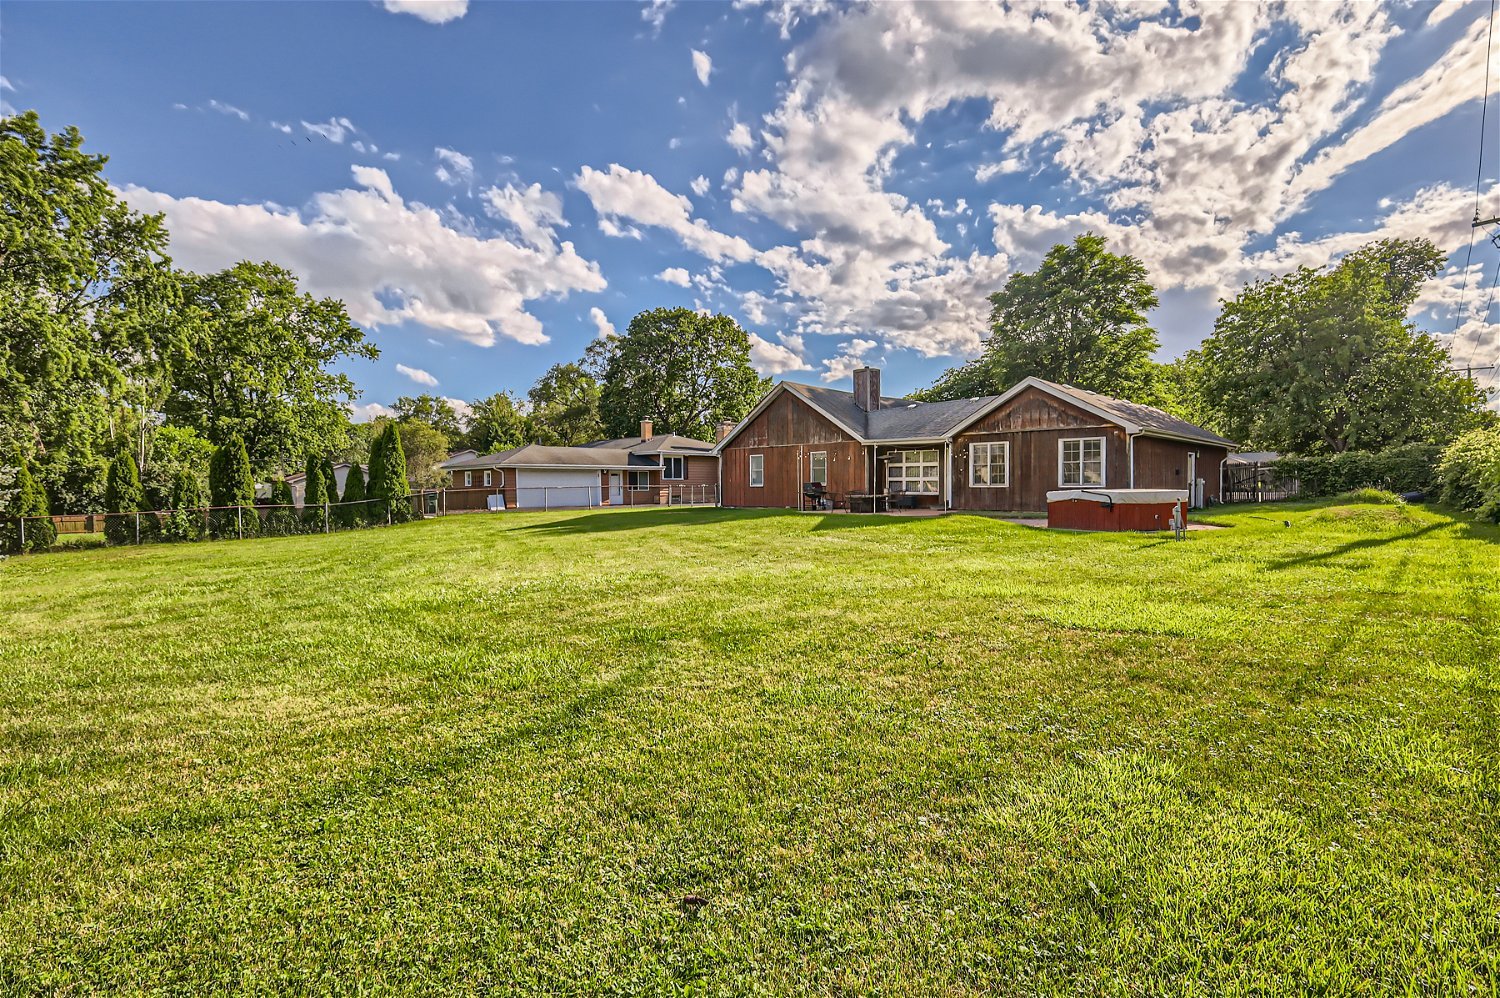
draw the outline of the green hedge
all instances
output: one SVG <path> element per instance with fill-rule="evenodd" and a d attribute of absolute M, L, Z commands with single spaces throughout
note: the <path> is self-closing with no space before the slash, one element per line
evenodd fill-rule
<path fill-rule="evenodd" d="M 1274 463 L 1274 471 L 1282 477 L 1298 479 L 1300 486 L 1299 496 L 1306 498 L 1337 495 L 1368 487 L 1374 487 L 1397 493 L 1422 492 L 1435 495 L 1439 486 L 1437 467 L 1443 452 L 1440 446 L 1429 444 L 1408 444 L 1377 452 L 1349 451 L 1331 456 L 1283 457 Z"/>
<path fill-rule="evenodd" d="M 1467 510 L 1475 510 L 1482 518 L 1500 522 L 1500 428 L 1492 427 L 1472 431 L 1458 438 L 1444 451 L 1438 470 L 1443 500 L 1453 506 Z"/>

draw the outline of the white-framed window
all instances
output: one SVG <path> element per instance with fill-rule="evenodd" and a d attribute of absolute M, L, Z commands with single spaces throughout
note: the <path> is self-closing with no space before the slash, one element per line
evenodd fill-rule
<path fill-rule="evenodd" d="M 933 449 L 894 452 L 891 456 L 887 473 L 887 487 L 891 492 L 933 494 L 939 492 L 939 450 Z"/>
<path fill-rule="evenodd" d="M 826 486 L 828 482 L 827 452 L 814 452 L 809 455 L 809 482 L 815 482 Z"/>
<path fill-rule="evenodd" d="M 1101 437 L 1064 439 L 1059 442 L 1059 486 L 1066 487 L 1104 486 L 1105 482 L 1105 438 Z"/>
<path fill-rule="evenodd" d="M 465 471 L 463 474 L 464 487 L 470 487 L 473 485 L 473 471 Z"/>
<path fill-rule="evenodd" d="M 749 486 L 757 488 L 764 487 L 764 454 L 751 454 L 748 459 L 749 476 L 748 480 Z"/>
<path fill-rule="evenodd" d="M 685 480 L 685 456 L 663 456 L 662 476 L 663 480 Z"/>
<path fill-rule="evenodd" d="M 492 471 L 487 469 L 483 473 L 483 484 L 486 488 L 492 486 Z"/>
<path fill-rule="evenodd" d="M 628 479 L 627 486 L 630 492 L 643 492 L 649 489 L 649 471 L 627 471 Z"/>
<path fill-rule="evenodd" d="M 969 455 L 969 483 L 971 487 L 1008 487 L 1009 445 L 1007 441 L 971 443 Z"/>

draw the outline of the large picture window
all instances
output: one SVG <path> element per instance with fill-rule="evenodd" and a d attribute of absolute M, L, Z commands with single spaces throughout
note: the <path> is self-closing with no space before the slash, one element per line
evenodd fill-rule
<path fill-rule="evenodd" d="M 807 481 L 827 485 L 828 481 L 827 452 L 812 452 L 809 457 L 809 477 Z"/>
<path fill-rule="evenodd" d="M 749 486 L 758 488 L 764 486 L 764 454 L 750 454 L 749 459 Z"/>
<path fill-rule="evenodd" d="M 1105 482 L 1105 438 L 1062 439 L 1059 446 L 1059 484 L 1063 487 L 1103 486 Z"/>
<path fill-rule="evenodd" d="M 998 442 L 979 442 L 970 444 L 970 486 L 975 487 L 1008 487 L 1009 442 Z"/>
<path fill-rule="evenodd" d="M 663 480 L 683 480 L 685 476 L 685 457 L 679 456 L 666 456 L 663 459 L 662 474 Z"/>
<path fill-rule="evenodd" d="M 628 471 L 627 487 L 631 492 L 641 492 L 649 490 L 649 472 L 645 471 Z"/>
<path fill-rule="evenodd" d="M 939 450 L 896 451 L 891 456 L 887 472 L 887 487 L 890 492 L 905 493 L 937 494 L 939 487 Z"/>

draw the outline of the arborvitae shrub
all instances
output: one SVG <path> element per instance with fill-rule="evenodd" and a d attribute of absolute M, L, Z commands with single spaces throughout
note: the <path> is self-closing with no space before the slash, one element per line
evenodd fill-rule
<path fill-rule="evenodd" d="M 143 496 L 136 463 L 130 451 L 121 450 L 112 460 L 107 473 L 105 499 L 107 514 L 105 520 L 105 535 L 107 543 L 114 544 L 134 543 L 137 539 L 137 517 L 133 514 L 141 508 Z"/>
<path fill-rule="evenodd" d="M 301 522 L 294 506 L 294 498 L 290 485 L 283 479 L 278 478 L 271 486 L 270 503 L 263 526 L 266 534 L 274 536 L 284 536 L 298 533 L 301 529 Z"/>
<path fill-rule="evenodd" d="M 224 445 L 216 449 L 210 463 L 210 504 L 215 507 L 245 507 L 241 511 L 231 508 L 216 509 L 210 519 L 212 532 L 218 537 L 228 538 L 237 537 L 242 529 L 244 536 L 252 536 L 258 532 L 259 518 L 254 507 L 254 486 L 248 457 L 243 441 L 237 434 L 229 438 Z"/>
<path fill-rule="evenodd" d="M 310 532 L 321 532 L 324 527 L 325 502 L 329 501 L 327 483 L 324 475 L 323 462 L 315 456 L 309 456 L 306 461 L 304 483 L 304 503 L 302 517 L 306 529 Z"/>
<path fill-rule="evenodd" d="M 344 492 L 338 512 L 339 524 L 351 528 L 367 521 L 366 513 L 368 504 L 363 502 L 366 497 L 364 474 L 358 464 L 354 463 L 350 466 L 346 479 Z"/>
<path fill-rule="evenodd" d="M 165 535 L 172 540 L 192 541 L 201 539 L 205 534 L 206 516 L 204 510 L 200 508 L 206 504 L 197 476 L 185 469 L 179 471 L 173 480 L 170 501 L 171 510 L 168 514 L 164 529 Z"/>
<path fill-rule="evenodd" d="M 369 501 L 365 503 L 361 513 L 361 519 L 368 524 L 384 523 L 386 517 L 385 506 L 381 492 L 381 477 L 384 460 L 383 454 L 386 436 L 383 430 L 371 443 L 367 465 L 366 497 Z"/>
<path fill-rule="evenodd" d="M 24 456 L 18 455 L 15 493 L 9 509 L 4 511 L 10 515 L 0 527 L 0 551 L 39 551 L 50 547 L 56 540 L 56 527 L 47 517 L 51 514 L 45 489 L 31 474 Z M 20 518 L 26 518 L 23 530 Z"/>
<path fill-rule="evenodd" d="M 380 486 L 379 497 L 387 501 L 382 504 L 382 514 L 387 511 L 391 522 L 404 522 L 412 517 L 411 503 L 407 497 L 408 488 L 406 464 L 402 443 L 395 423 L 388 423 L 382 435 L 383 439 L 380 449 L 380 464 L 378 473 L 372 469 L 372 474 L 378 475 Z"/>

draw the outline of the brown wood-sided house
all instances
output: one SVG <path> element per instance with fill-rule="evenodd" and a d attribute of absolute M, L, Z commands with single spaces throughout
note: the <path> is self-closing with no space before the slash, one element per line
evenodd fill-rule
<path fill-rule="evenodd" d="M 488 509 L 494 497 L 503 497 L 505 509 L 528 508 L 655 505 L 717 502 L 717 461 L 712 444 L 673 434 L 654 435 L 652 420 L 642 420 L 640 436 L 590 442 L 580 446 L 549 446 L 530 444 L 489 455 L 456 457 L 438 465 L 453 477 L 444 497 L 447 511 Z"/>
<path fill-rule="evenodd" d="M 1219 499 L 1221 469 L 1233 442 L 1161 410 L 1035 378 L 1026 379 L 1001 395 L 942 402 L 920 402 L 881 396 L 879 370 L 864 367 L 854 373 L 854 392 L 781 381 L 714 447 L 720 458 L 722 505 L 734 507 L 801 507 L 806 483 L 821 482 L 836 506 L 851 495 L 890 495 L 918 508 L 1020 511 L 1046 511 L 1048 491 L 1071 489 L 1177 489 L 1188 491 L 1195 506 Z"/>

